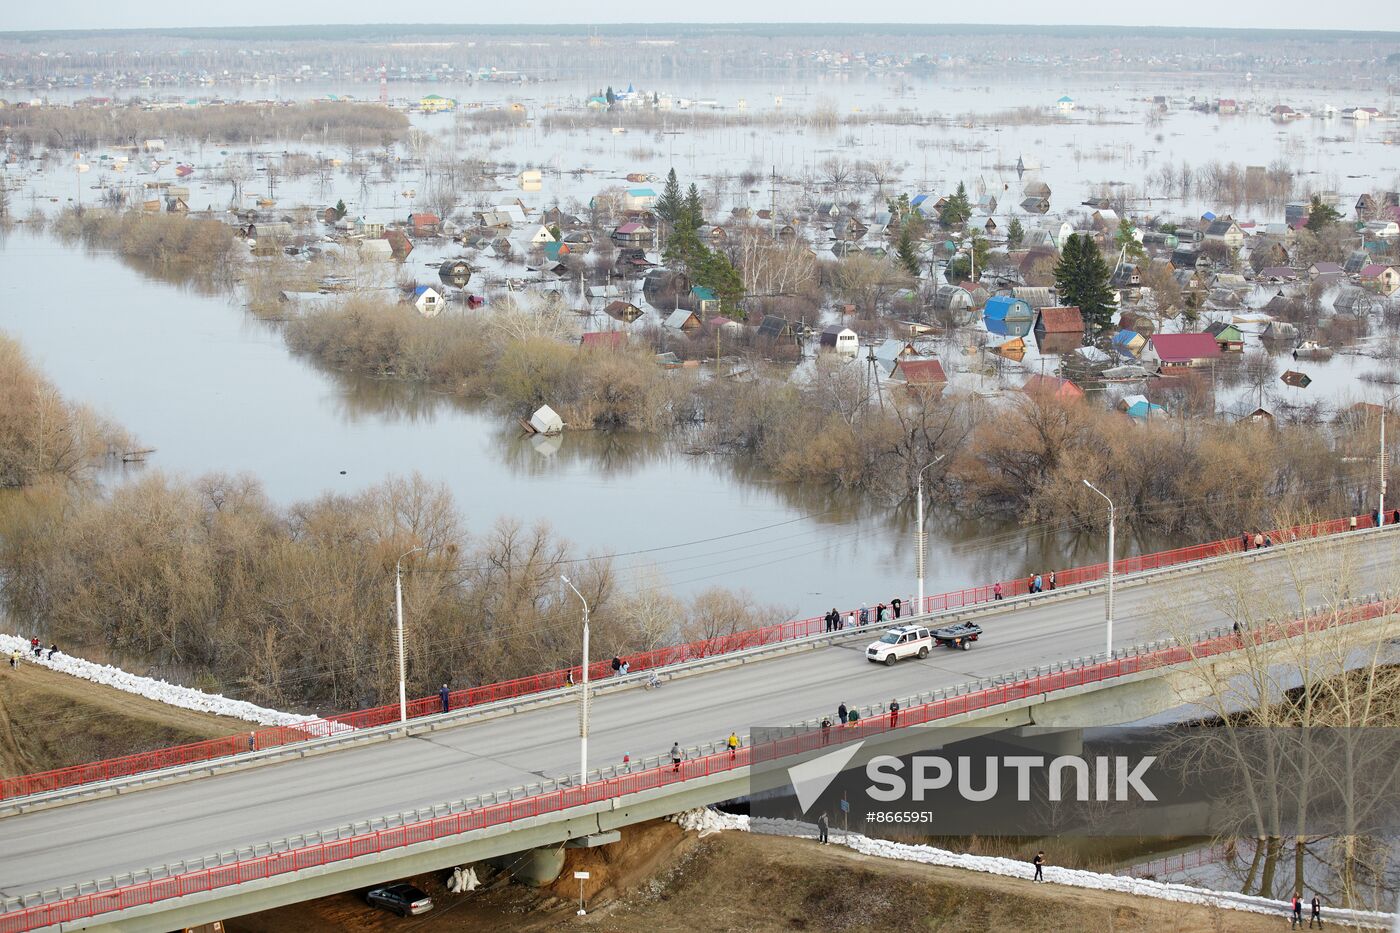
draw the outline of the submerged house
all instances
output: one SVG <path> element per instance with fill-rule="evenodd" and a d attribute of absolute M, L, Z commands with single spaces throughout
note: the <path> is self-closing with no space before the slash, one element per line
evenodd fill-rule
<path fill-rule="evenodd" d="M 1210 333 L 1193 333 L 1189 334 L 1157 334 L 1152 336 L 1143 355 L 1144 362 L 1157 364 L 1164 375 L 1206 366 L 1220 357 L 1220 350 L 1215 338 Z"/>
<path fill-rule="evenodd" d="M 984 309 L 984 322 L 988 332 L 1001 336 L 1024 337 L 1030 332 L 1035 320 L 1035 313 L 1028 302 L 1022 299 L 1008 296 L 999 296 L 989 299 Z"/>
<path fill-rule="evenodd" d="M 1220 350 L 1224 352 L 1243 352 L 1244 342 L 1243 334 L 1235 324 L 1220 322 L 1211 324 L 1206 328 L 1206 332 L 1215 338 Z"/>
<path fill-rule="evenodd" d="M 819 339 L 819 345 L 822 349 L 833 350 L 839 354 L 855 356 L 859 349 L 859 342 L 857 332 L 838 324 L 826 327 L 822 332 Z"/>
<path fill-rule="evenodd" d="M 1049 307 L 1038 310 L 1034 330 L 1037 343 L 1044 352 L 1050 344 L 1070 350 L 1082 345 L 1085 332 L 1083 317 L 1079 308 L 1075 306 Z M 1062 349 L 1048 352 L 1066 352 Z"/>

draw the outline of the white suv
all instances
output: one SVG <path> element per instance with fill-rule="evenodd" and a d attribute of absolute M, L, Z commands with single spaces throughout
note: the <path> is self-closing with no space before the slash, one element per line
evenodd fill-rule
<path fill-rule="evenodd" d="M 883 663 L 888 666 L 903 658 L 910 657 L 926 658 L 930 652 L 933 642 L 928 629 L 922 626 L 910 625 L 889 630 L 878 640 L 869 645 L 866 652 L 867 659 L 872 662 Z"/>

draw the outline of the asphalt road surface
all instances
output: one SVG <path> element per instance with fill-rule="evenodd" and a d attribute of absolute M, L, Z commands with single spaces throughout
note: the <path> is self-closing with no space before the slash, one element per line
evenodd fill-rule
<path fill-rule="evenodd" d="M 0 819 L 0 895 L 15 896 L 184 860 L 568 774 L 578 768 L 577 704 L 562 704 L 426 734 Z M 864 660 L 864 647 L 881 632 L 873 626 L 828 647 L 681 677 L 656 690 L 629 689 L 596 697 L 591 711 L 590 764 L 594 767 L 666 753 L 677 740 L 682 746 L 721 740 L 729 734 L 832 714 L 841 701 L 851 706 L 875 704 L 1022 668 L 1104 651 L 1104 596 L 1100 593 L 1036 602 L 979 619 L 986 632 L 971 651 L 936 650 L 925 660 L 905 660 L 890 669 Z M 1364 534 L 1301 551 L 1277 549 L 1260 562 L 1231 561 L 1201 574 L 1173 575 L 1118 590 L 1114 636 L 1117 647 L 1231 623 L 1230 608 L 1247 600 L 1262 616 L 1291 617 L 1303 599 L 1314 606 L 1337 593 L 1339 583 L 1358 595 L 1388 589 L 1400 568 L 1400 537 Z"/>

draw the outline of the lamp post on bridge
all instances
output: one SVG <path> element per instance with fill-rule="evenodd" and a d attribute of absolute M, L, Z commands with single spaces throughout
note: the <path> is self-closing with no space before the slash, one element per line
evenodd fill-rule
<path fill-rule="evenodd" d="M 400 723 L 406 722 L 406 666 L 404 624 L 402 578 L 402 561 L 416 552 L 428 550 L 428 545 L 419 545 L 400 555 L 395 564 L 395 593 L 397 626 L 396 643 L 398 666 L 398 688 Z"/>
<path fill-rule="evenodd" d="M 580 689 L 579 725 L 580 733 L 580 785 L 586 784 L 589 705 L 589 617 L 590 611 L 587 601 L 566 575 L 559 578 L 572 590 L 579 599 L 583 607 L 582 661 Z"/>
<path fill-rule="evenodd" d="M 1396 399 L 1400 399 L 1400 392 L 1385 399 L 1381 405 L 1378 466 L 1379 472 L 1379 498 L 1377 518 L 1377 527 L 1385 526 L 1385 498 L 1387 487 L 1387 460 L 1385 444 L 1386 428 L 1386 415 L 1388 408 Z"/>
<path fill-rule="evenodd" d="M 924 505 L 924 475 L 927 470 L 937 464 L 946 457 L 946 453 L 938 456 L 919 470 L 917 485 L 917 510 L 915 534 L 916 542 L 917 603 L 915 609 L 915 614 L 922 614 L 925 610 L 925 581 L 926 543 Z"/>
<path fill-rule="evenodd" d="M 1111 658 L 1113 650 L 1112 641 L 1114 598 L 1115 544 L 1115 526 L 1116 510 L 1112 499 L 1084 478 L 1083 484 L 1104 499 L 1108 504 L 1109 515 L 1108 536 L 1107 583 L 1106 600 L 1106 656 Z"/>

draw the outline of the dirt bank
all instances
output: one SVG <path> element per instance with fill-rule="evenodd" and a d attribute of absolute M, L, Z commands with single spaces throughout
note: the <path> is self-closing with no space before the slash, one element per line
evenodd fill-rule
<path fill-rule="evenodd" d="M 8 776 L 52 769 L 257 728 L 239 720 L 177 708 L 24 662 L 15 670 L 6 661 L 0 664 L 0 775 Z"/>
<path fill-rule="evenodd" d="M 1132 897 L 873 858 L 836 846 L 822 847 L 808 841 L 731 832 L 699 839 L 667 823 L 624 830 L 624 842 L 614 847 L 570 852 L 563 878 L 548 890 L 533 890 L 509 883 L 507 872 L 489 878 L 480 892 L 460 897 L 446 893 L 438 876 L 417 879 L 438 905 L 431 914 L 405 920 L 365 907 L 359 891 L 231 921 L 226 928 L 233 933 L 289 933 L 306 929 L 358 931 L 458 931 L 486 929 L 522 933 L 572 928 L 621 933 L 643 929 L 651 933 L 726 933 L 805 930 L 856 933 L 907 929 L 949 931 L 1103 930 L 1115 933 L 1203 933 L 1278 930 L 1284 916 L 1272 917 Z M 577 884 L 570 875 L 577 868 L 591 871 L 588 917 L 577 918 Z"/>

